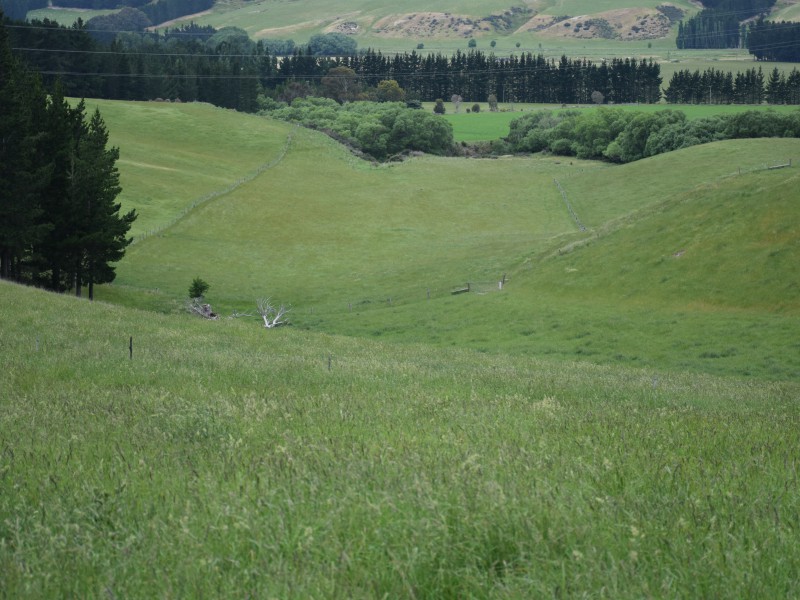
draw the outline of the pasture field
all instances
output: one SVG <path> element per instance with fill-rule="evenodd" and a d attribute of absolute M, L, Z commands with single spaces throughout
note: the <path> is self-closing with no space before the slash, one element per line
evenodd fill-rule
<path fill-rule="evenodd" d="M 600 598 L 679 597 L 792 597 L 798 595 L 800 504 L 797 479 L 800 450 L 797 378 L 784 383 L 503 355 L 344 338 L 290 328 L 268 331 L 247 320 L 206 321 L 84 301 L 0 282 L 0 315 L 4 368 L 0 373 L 0 586 L 4 597 L 195 597 L 213 595 L 292 598 L 457 597 L 507 598 L 592 595 Z"/>
<path fill-rule="evenodd" d="M 86 104 L 88 114 L 99 108 L 104 119 L 109 124 L 110 144 L 120 148 L 119 166 L 123 191 L 119 199 L 125 207 L 136 208 L 140 215 L 133 224 L 132 235 L 138 236 L 160 229 L 182 214 L 185 210 L 211 192 L 226 189 L 241 179 L 248 178 L 281 155 L 290 127 L 283 124 L 200 103 L 115 102 L 89 99 Z"/>
<path fill-rule="evenodd" d="M 253 309 L 261 296 L 293 306 L 291 319 L 297 328 L 410 343 L 455 344 L 492 352 L 556 355 L 607 364 L 625 363 L 782 379 L 797 376 L 797 293 L 777 285 L 799 252 L 784 233 L 774 238 L 747 238 L 750 213 L 725 211 L 726 198 L 743 191 L 758 174 L 750 171 L 800 158 L 798 140 L 747 140 L 697 147 L 624 166 L 551 157 L 472 160 L 427 157 L 376 167 L 355 158 L 323 134 L 271 124 L 278 128 L 274 149 L 293 136 L 284 159 L 258 177 L 199 207 L 169 228 L 131 247 L 119 267 L 116 283 L 96 290 L 99 298 L 166 312 L 181 312 L 188 285 L 196 275 L 211 283 L 208 299 L 222 314 Z M 657 239 L 677 222 L 696 219 L 691 200 L 707 193 L 720 207 L 718 216 L 744 243 L 784 257 L 774 264 L 774 287 L 764 287 L 753 268 L 734 278 L 752 254 L 717 251 L 716 245 L 735 244 L 709 234 L 702 252 L 677 262 L 668 260 L 703 231 L 686 232 L 687 241 Z M 583 257 L 615 230 L 633 228 L 628 250 L 602 265 L 566 267 L 553 256 L 575 247 L 574 257 Z M 791 201 L 745 192 L 784 217 L 789 232 L 797 230 L 798 213 Z M 512 280 L 503 292 L 453 297 L 451 292 L 471 281 L 479 291 L 496 290 L 504 273 Z M 620 277 L 641 259 L 642 269 L 634 271 L 647 285 L 634 286 L 620 299 Z M 588 232 L 578 231 L 553 180 L 559 180 Z M 770 172 L 783 190 L 794 185 L 794 168 Z M 758 333 L 747 351 L 738 345 L 737 336 L 744 325 Z M 653 246 L 659 258 L 639 259 L 633 249 Z M 660 260 L 685 269 L 665 276 Z M 704 285 L 710 269 L 720 274 L 715 287 Z M 639 334 L 643 330 L 659 331 L 656 339 Z M 756 297 L 769 291 L 769 299 L 759 303 Z M 648 312 L 647 306 L 659 306 L 663 313 Z M 583 282 L 594 286 L 576 295 Z M 165 186 L 170 173 L 158 171 Z"/>
<path fill-rule="evenodd" d="M 510 5 L 506 0 L 479 1 L 475 0 L 446 0 L 435 5 L 418 0 L 409 0 L 400 7 L 395 3 L 384 0 L 373 1 L 357 0 L 348 2 L 346 8 L 333 0 L 320 0 L 312 4 L 269 1 L 245 2 L 232 0 L 217 3 L 211 12 L 193 17 L 196 22 L 217 27 L 236 26 L 246 30 L 254 38 L 266 37 L 304 41 L 314 34 L 334 30 L 340 23 L 349 22 L 358 24 L 360 30 L 358 36 L 360 46 L 382 47 L 386 44 L 418 42 L 416 38 L 399 34 L 395 36 L 375 34 L 373 27 L 384 24 L 402 16 L 432 11 L 477 19 L 508 10 Z M 591 14 L 616 8 L 639 7 L 653 8 L 662 3 L 655 0 L 605 0 L 601 2 L 590 2 L 586 0 L 546 1 L 532 3 L 537 12 L 556 16 L 566 14 L 574 15 Z M 456 38 L 455 32 L 444 32 L 434 40 L 438 43 L 449 41 L 447 37 Z M 688 0 L 676 0 L 675 4 L 692 12 L 696 11 Z M 383 42 L 377 45 L 369 43 L 373 40 Z M 418 41 L 427 41 L 425 37 Z"/>
<path fill-rule="evenodd" d="M 475 103 L 463 101 L 457 114 L 454 104 L 445 101 L 446 112 L 444 116 L 453 126 L 453 134 L 456 141 L 488 141 L 502 138 L 508 135 L 511 121 L 521 116 L 525 112 L 535 110 L 562 110 L 562 105 L 551 105 L 516 103 L 498 103 L 498 112 L 490 113 L 488 103 L 479 103 L 480 113 L 467 112 Z M 641 112 L 652 112 L 664 110 L 674 110 L 684 112 L 688 119 L 693 119 L 725 114 L 732 114 L 753 110 L 772 110 L 785 113 L 800 110 L 797 106 L 775 105 L 675 105 L 658 103 L 660 104 L 624 105 L 603 105 L 606 109 L 614 110 L 618 109 Z M 578 110 L 585 111 L 598 109 L 596 105 L 569 105 L 565 110 Z M 424 108 L 431 111 L 435 103 L 425 103 Z"/>
<path fill-rule="evenodd" d="M 359 160 L 322 133 L 200 105 L 89 101 L 99 107 L 121 155 L 124 209 L 138 208 L 147 226 L 118 266 L 118 282 L 97 288 L 95 303 L 0 282 L 0 597 L 178 598 L 216 595 L 289 598 L 792 597 L 800 596 L 800 461 L 800 212 L 797 201 L 800 140 L 736 140 L 695 147 L 622 166 L 552 157 L 473 159 L 422 157 L 380 166 Z M 255 317 L 227 318 L 265 296 L 292 306 L 291 326 L 266 331 Z M 182 309 L 187 289 L 197 275 L 211 284 L 206 298 L 223 317 L 217 321 L 197 320 Z M 553 180 L 558 180 L 586 231 L 579 230 Z M 470 281 L 474 293 L 451 294 Z"/>
<path fill-rule="evenodd" d="M 800 4 L 793 2 L 791 3 L 786 3 L 773 12 L 772 20 L 781 21 L 800 21 Z"/>
<path fill-rule="evenodd" d="M 90 19 L 97 16 L 103 16 L 119 12 L 115 9 L 105 10 L 107 9 L 87 9 L 51 7 L 28 11 L 27 20 L 42 20 L 47 19 L 66 26 L 71 26 L 80 18 L 84 23 Z"/>

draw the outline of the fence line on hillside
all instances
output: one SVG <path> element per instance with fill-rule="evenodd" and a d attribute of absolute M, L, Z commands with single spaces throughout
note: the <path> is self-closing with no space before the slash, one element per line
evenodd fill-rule
<path fill-rule="evenodd" d="M 785 168 L 793 168 L 793 158 L 788 158 L 785 162 L 781 162 L 773 164 L 764 163 L 764 164 L 749 168 L 742 169 L 744 168 L 739 167 L 736 173 L 733 173 L 728 176 L 738 175 L 768 170 L 773 170 Z"/>
<path fill-rule="evenodd" d="M 288 135 L 286 140 L 279 154 L 273 159 L 259 166 L 256 170 L 245 176 L 238 179 L 228 186 L 222 189 L 211 192 L 193 201 L 181 210 L 179 214 L 172 219 L 167 223 L 146 232 L 140 234 L 132 240 L 131 245 L 135 244 L 147 238 L 160 233 L 171 227 L 186 216 L 193 210 L 206 203 L 212 200 L 230 193 L 239 187 L 254 180 L 257 177 L 266 171 L 277 166 L 284 158 L 288 152 L 293 138 L 294 130 L 292 130 Z"/>
<path fill-rule="evenodd" d="M 566 193 L 558 180 L 554 178 L 553 180 L 558 189 L 569 212 L 578 227 L 580 231 L 586 231 L 586 228 L 581 221 L 578 216 L 575 212 L 568 198 Z"/>

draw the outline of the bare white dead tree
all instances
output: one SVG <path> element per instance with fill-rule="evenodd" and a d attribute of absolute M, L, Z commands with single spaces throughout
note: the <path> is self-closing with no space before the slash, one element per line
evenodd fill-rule
<path fill-rule="evenodd" d="M 220 317 L 212 311 L 211 304 L 203 303 L 200 297 L 191 298 L 187 301 L 186 306 L 187 310 L 191 313 L 206 319 L 216 320 Z"/>
<path fill-rule="evenodd" d="M 455 112 L 458 113 L 462 100 L 463 100 L 461 96 L 457 94 L 453 94 L 451 97 L 451 103 L 453 104 L 455 108 Z"/>
<path fill-rule="evenodd" d="M 257 305 L 257 310 L 263 320 L 265 328 L 272 328 L 288 324 L 284 317 L 290 310 L 289 308 L 283 305 L 277 306 L 273 305 L 270 298 L 263 298 L 258 300 Z"/>

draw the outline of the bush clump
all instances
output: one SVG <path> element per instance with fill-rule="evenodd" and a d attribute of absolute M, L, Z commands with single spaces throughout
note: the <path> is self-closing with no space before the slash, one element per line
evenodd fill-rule
<path fill-rule="evenodd" d="M 421 152 L 439 155 L 451 155 L 454 147 L 452 124 L 430 113 L 407 107 L 404 102 L 353 102 L 341 105 L 334 100 L 325 98 L 297 98 L 291 105 L 268 112 L 273 117 L 292 122 L 325 132 L 377 160 L 382 161 L 405 152 Z"/>
<path fill-rule="evenodd" d="M 649 113 L 600 108 L 587 114 L 572 110 L 556 111 L 543 110 L 528 113 L 512 121 L 507 141 L 514 152 L 546 152 L 585 159 L 596 159 L 624 163 L 699 144 L 728 139 L 768 137 L 800 137 L 800 111 L 786 114 L 766 111 L 754 111 L 689 120 L 682 111 L 666 110 Z"/>

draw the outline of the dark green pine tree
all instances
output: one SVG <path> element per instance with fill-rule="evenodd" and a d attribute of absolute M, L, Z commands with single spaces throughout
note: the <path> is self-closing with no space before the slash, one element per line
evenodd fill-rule
<path fill-rule="evenodd" d="M 82 285 L 88 286 L 89 300 L 94 299 L 94 285 L 113 281 L 115 277 L 114 263 L 121 259 L 132 240 L 126 236 L 137 216 L 134 209 L 120 216 L 121 205 L 116 200 L 121 191 L 116 163 L 119 157 L 119 149 L 115 147 L 108 148 L 108 132 L 99 110 L 95 110 L 76 148 L 76 157 L 72 174 L 74 198 L 74 203 L 81 215 L 75 278 L 76 295 L 80 296 Z"/>
<path fill-rule="evenodd" d="M 0 278 L 24 280 L 23 264 L 29 260 L 34 243 L 41 239 L 47 229 L 41 220 L 42 211 L 39 200 L 39 193 L 49 174 L 45 157 L 38 154 L 35 142 L 41 114 L 44 108 L 45 96 L 38 78 L 27 74 L 12 56 L 6 31 L 0 19 Z"/>
<path fill-rule="evenodd" d="M 769 104 L 782 104 L 786 103 L 786 83 L 784 75 L 775 67 L 770 74 L 768 81 L 767 79 L 766 99 Z"/>
<path fill-rule="evenodd" d="M 38 282 L 53 291 L 65 291 L 74 285 L 75 266 L 77 262 L 76 245 L 80 230 L 80 215 L 74 203 L 76 198 L 73 175 L 75 168 L 75 147 L 86 129 L 83 121 L 84 103 L 80 102 L 77 107 L 72 108 L 65 99 L 60 85 L 56 85 L 48 103 L 43 122 L 44 133 L 38 139 L 38 152 L 49 157 L 53 165 L 52 175 L 42 193 L 42 206 L 45 218 L 50 225 L 50 229 L 35 249 L 38 262 Z"/>

